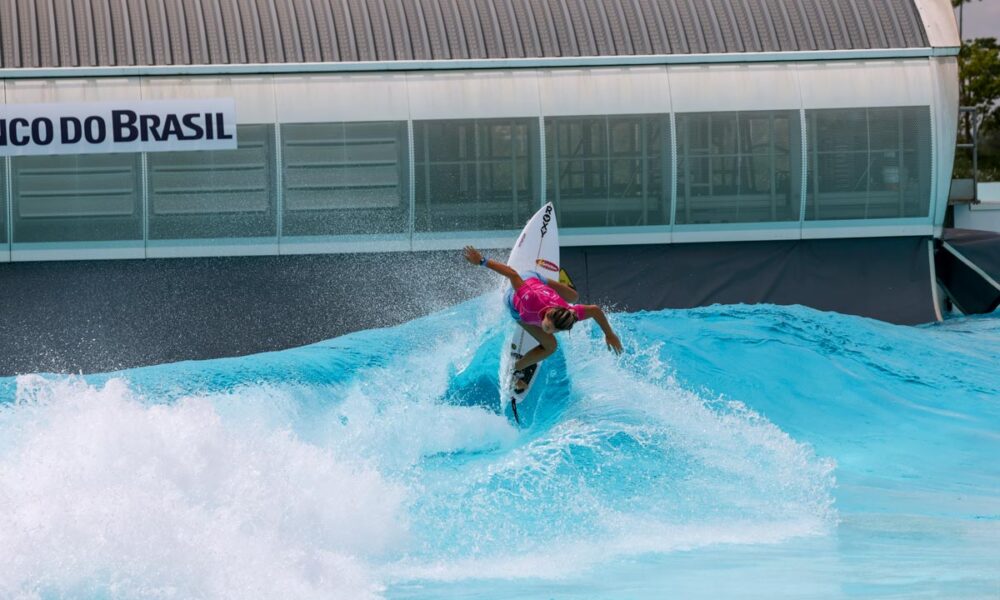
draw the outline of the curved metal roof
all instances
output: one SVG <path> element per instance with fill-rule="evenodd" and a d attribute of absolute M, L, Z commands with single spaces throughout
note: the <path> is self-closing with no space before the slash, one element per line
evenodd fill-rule
<path fill-rule="evenodd" d="M 229 64 L 533 58 L 842 50 L 928 47 L 927 34 L 913 0 L 4 0 L 0 2 L 0 68 L 99 67 L 141 65 L 225 65 Z"/>

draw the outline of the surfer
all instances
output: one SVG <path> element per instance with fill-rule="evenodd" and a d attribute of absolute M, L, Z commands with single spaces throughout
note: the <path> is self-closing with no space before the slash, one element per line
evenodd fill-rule
<path fill-rule="evenodd" d="M 612 329 L 603 311 L 599 306 L 573 304 L 578 298 L 578 293 L 574 288 L 557 280 L 547 278 L 536 272 L 519 273 L 507 265 L 484 257 L 472 245 L 464 248 L 464 256 L 470 264 L 483 266 L 507 278 L 511 284 L 506 296 L 506 304 L 514 320 L 539 342 L 539 346 L 531 350 L 515 363 L 515 391 L 520 392 L 525 388 L 524 376 L 525 370 L 550 356 L 558 348 L 554 333 L 570 330 L 578 321 L 590 318 L 595 319 L 603 331 L 608 348 L 619 355 L 623 350 L 622 343 Z"/>

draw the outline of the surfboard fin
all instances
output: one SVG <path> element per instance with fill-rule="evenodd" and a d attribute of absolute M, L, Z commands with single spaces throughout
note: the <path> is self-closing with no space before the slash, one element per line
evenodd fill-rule
<path fill-rule="evenodd" d="M 511 397 L 511 406 L 513 414 L 515 421 L 519 426 L 521 423 L 517 409 L 517 403 L 516 398 Z"/>

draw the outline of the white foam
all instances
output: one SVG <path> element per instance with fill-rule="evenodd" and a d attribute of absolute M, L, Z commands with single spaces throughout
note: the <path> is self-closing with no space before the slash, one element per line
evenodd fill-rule
<path fill-rule="evenodd" d="M 382 586 L 372 576 L 369 563 L 406 538 L 405 490 L 384 480 L 379 473 L 297 440 L 286 430 L 241 425 L 237 431 L 225 426 L 210 401 L 191 397 L 169 406 L 147 405 L 133 395 L 125 381 L 116 378 L 97 388 L 76 379 L 49 380 L 29 375 L 18 379 L 17 403 L 0 407 L 0 437 L 7 440 L 0 457 L 0 597 L 33 596 L 52 591 L 71 596 L 84 589 L 103 589 L 118 597 L 153 598 L 364 598 L 377 596 Z"/>
<path fill-rule="evenodd" d="M 769 543 L 826 532 L 836 517 L 831 498 L 833 464 L 737 402 L 703 397 L 677 384 L 655 345 L 617 359 L 585 330 L 561 337 L 570 390 L 555 425 L 519 431 L 485 399 L 447 398 L 457 372 L 483 366 L 470 362 L 485 338 L 508 332 L 497 297 L 485 304 L 441 313 L 424 324 L 439 336 L 390 358 L 379 367 L 359 367 L 345 383 L 243 385 L 158 406 L 136 395 L 122 378 L 97 387 L 74 378 L 19 377 L 16 404 L 0 406 L 0 573 L 0 597 L 56 591 L 72 597 L 89 588 L 121 597 L 302 598 L 377 598 L 385 581 L 498 577 L 565 577 L 615 556 L 681 550 L 719 543 Z"/>

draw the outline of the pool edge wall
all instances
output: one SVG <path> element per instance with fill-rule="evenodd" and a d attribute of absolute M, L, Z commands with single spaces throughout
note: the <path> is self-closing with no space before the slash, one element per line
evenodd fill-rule
<path fill-rule="evenodd" d="M 5 263 L 0 265 L 0 337 L 4 342 L 0 358 L 0 376 L 34 372 L 101 372 L 152 364 L 252 354 L 305 345 L 359 330 L 396 325 L 499 288 L 498 277 L 464 263 L 458 251 L 393 253 Z M 581 247 L 563 248 L 563 263 L 581 292 L 581 302 L 604 304 L 613 311 L 684 309 L 717 304 L 796 304 L 907 325 L 936 320 L 927 236 L 900 237 Z M 502 258 L 505 250 L 490 253 Z"/>

